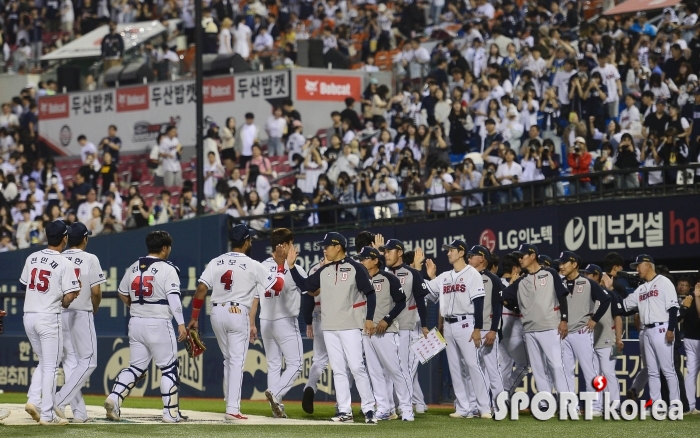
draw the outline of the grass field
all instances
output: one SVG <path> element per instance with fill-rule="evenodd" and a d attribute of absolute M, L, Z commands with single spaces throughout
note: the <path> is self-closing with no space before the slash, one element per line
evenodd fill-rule
<path fill-rule="evenodd" d="M 75 436 L 104 437 L 121 437 L 140 436 L 178 438 L 203 436 L 210 438 L 234 434 L 238 437 L 254 437 L 309 438 L 322 437 L 441 438 L 459 437 L 540 438 L 575 436 L 588 438 L 597 437 L 615 438 L 648 437 L 690 437 L 696 434 L 700 425 L 700 416 L 688 416 L 682 421 L 607 421 L 597 418 L 592 421 L 567 421 L 551 420 L 543 423 L 525 415 L 517 422 L 505 420 L 500 422 L 477 419 L 454 419 L 447 416 L 453 409 L 449 408 L 431 407 L 426 414 L 416 415 L 416 421 L 412 423 L 397 421 L 382 422 L 375 426 L 348 427 L 327 425 L 311 426 L 247 426 L 225 425 L 106 425 L 102 424 L 86 425 L 70 425 L 63 427 L 15 426 L 0 425 L 0 436 L 13 438 L 24 437 L 71 437 Z M 335 412 L 332 404 L 317 404 L 314 415 L 304 414 L 299 403 L 289 401 L 285 406 L 289 418 L 325 420 Z M 223 400 L 182 399 L 181 404 L 183 412 L 192 411 L 224 412 Z M 161 408 L 161 400 L 156 398 L 128 398 L 124 406 L 135 408 Z M 269 404 L 262 402 L 243 402 L 242 412 L 246 414 L 270 416 Z M 0 403 L 25 403 L 27 397 L 23 394 L 0 394 Z M 86 403 L 101 406 L 105 397 L 85 396 Z M 356 422 L 364 421 L 359 414 L 359 407 L 354 406 Z M 27 415 L 22 412 L 13 412 L 13 415 Z"/>

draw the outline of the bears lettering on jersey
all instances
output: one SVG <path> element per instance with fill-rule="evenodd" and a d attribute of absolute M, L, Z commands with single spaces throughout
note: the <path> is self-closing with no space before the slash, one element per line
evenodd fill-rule
<path fill-rule="evenodd" d="M 640 302 L 652 297 L 657 297 L 660 295 L 659 294 L 658 290 L 652 290 L 641 294 L 639 298 L 639 300 Z"/>
<path fill-rule="evenodd" d="M 444 285 L 443 288 L 443 294 L 446 294 L 458 292 L 462 292 L 462 293 L 466 292 L 466 285 L 464 284 L 456 284 L 454 285 Z"/>

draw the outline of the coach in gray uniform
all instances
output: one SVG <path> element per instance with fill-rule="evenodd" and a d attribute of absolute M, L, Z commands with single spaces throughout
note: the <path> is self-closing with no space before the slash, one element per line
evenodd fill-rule
<path fill-rule="evenodd" d="M 563 342 L 563 359 L 569 386 L 575 388 L 574 381 L 576 362 L 578 360 L 580 370 L 583 374 L 588 392 L 596 393 L 596 389 L 593 385 L 593 379 L 599 375 L 599 368 L 594 349 L 594 329 L 610 306 L 611 299 L 608 293 L 600 287 L 600 285 L 579 274 L 580 258 L 574 253 L 570 251 L 563 251 L 558 260 L 560 267 L 560 272 L 565 278 L 565 283 L 569 292 L 568 297 L 569 320 L 568 325 L 569 333 Z M 600 396 L 593 404 L 593 416 L 602 416 L 602 400 Z M 600 303 L 594 315 L 596 300 Z"/>
<path fill-rule="evenodd" d="M 522 320 L 528 357 L 538 391 L 550 392 L 548 374 L 552 377 L 556 393 L 573 392 L 566 378 L 562 358 L 562 341 L 568 334 L 568 309 L 566 297 L 568 293 L 557 272 L 550 268 L 542 267 L 538 261 L 538 250 L 535 245 L 523 244 L 513 253 L 519 257 L 521 268 L 526 273 L 502 291 L 501 301 L 506 308 L 522 313 Z"/>
<path fill-rule="evenodd" d="M 335 422 L 352 422 L 351 397 L 347 369 L 351 372 L 360 395 L 366 423 L 376 424 L 374 408 L 375 402 L 370 382 L 363 359 L 362 330 L 371 335 L 374 331 L 374 317 L 376 302 L 375 291 L 366 268 L 356 261 L 346 256 L 347 239 L 339 233 L 332 232 L 326 234 L 322 242 L 325 259 L 329 261 L 306 279 L 297 271 L 296 265 L 290 266 L 290 272 L 298 287 L 312 296 L 320 295 L 322 303 L 321 310 L 322 328 L 330 362 L 333 372 L 338 408 L 338 414 L 331 419 Z M 296 253 L 292 246 L 289 258 L 294 260 Z"/>

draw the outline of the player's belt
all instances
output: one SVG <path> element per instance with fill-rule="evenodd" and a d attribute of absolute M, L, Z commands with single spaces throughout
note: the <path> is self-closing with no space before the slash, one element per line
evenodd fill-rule
<path fill-rule="evenodd" d="M 458 315 L 456 316 L 444 317 L 444 320 L 449 323 L 454 323 L 465 320 L 471 315 Z"/>
<path fill-rule="evenodd" d="M 658 323 L 645 324 L 644 327 L 647 328 L 653 328 L 659 326 L 661 326 L 667 324 L 666 322 L 656 322 Z"/>
<path fill-rule="evenodd" d="M 504 312 L 501 314 L 505 316 L 522 317 L 522 315 L 521 314 L 517 314 L 513 313 Z"/>
<path fill-rule="evenodd" d="M 161 299 L 163 300 L 153 301 L 147 301 L 143 300 L 142 302 L 139 302 L 139 304 L 146 304 L 165 305 L 169 305 L 169 303 L 167 299 Z"/>
<path fill-rule="evenodd" d="M 409 306 L 408 309 L 409 310 L 413 310 L 417 309 L 417 305 L 411 305 L 413 306 Z"/>
<path fill-rule="evenodd" d="M 235 302 L 225 302 L 221 303 L 212 303 L 212 306 L 220 306 L 231 305 L 229 306 L 237 307 L 242 306 L 242 304 Z"/>
<path fill-rule="evenodd" d="M 366 301 L 362 302 L 361 302 L 354 304 L 353 303 L 353 308 L 358 308 L 366 305 Z"/>

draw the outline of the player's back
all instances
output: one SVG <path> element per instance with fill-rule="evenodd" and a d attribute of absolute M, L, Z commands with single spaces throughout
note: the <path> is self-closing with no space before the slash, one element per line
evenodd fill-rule
<path fill-rule="evenodd" d="M 200 277 L 199 281 L 207 285 L 212 291 L 211 302 L 216 303 L 235 302 L 250 308 L 256 292 L 261 296 L 272 287 L 276 280 L 276 268 L 273 273 L 260 263 L 241 253 L 229 252 L 211 260 Z"/>
<path fill-rule="evenodd" d="M 24 307 L 24 313 L 61 313 L 61 302 L 65 293 L 80 291 L 79 282 L 72 267 L 71 263 L 58 252 L 50 249 L 46 249 L 33 253 L 27 259 L 19 281 L 27 286 Z"/>
<path fill-rule="evenodd" d="M 66 310 L 92 311 L 91 288 L 96 285 L 107 282 L 98 259 L 95 255 L 77 248 L 70 248 L 61 254 L 73 264 L 74 271 L 81 285 L 81 290 L 79 295 Z"/>
<path fill-rule="evenodd" d="M 118 290 L 120 294 L 131 296 L 131 304 L 130 311 L 132 317 L 163 319 L 171 319 L 173 315 L 168 302 L 167 295 L 171 293 L 180 294 L 180 288 L 179 271 L 173 264 L 156 257 L 149 256 L 140 258 L 127 269 Z"/>
<path fill-rule="evenodd" d="M 419 321 L 416 302 L 417 299 L 424 299 L 424 297 L 415 297 L 413 293 L 414 287 L 414 282 L 422 282 L 422 279 L 417 271 L 402 263 L 398 268 L 387 268 L 387 271 L 390 272 L 398 278 L 406 297 L 406 307 L 399 315 L 396 319 L 401 330 L 410 330 L 414 328 L 417 321 Z M 425 292 L 425 287 L 423 284 L 423 289 Z"/>
<path fill-rule="evenodd" d="M 284 286 L 282 290 L 278 292 L 271 290 L 266 290 L 263 294 L 259 296 L 261 309 L 260 316 L 261 319 L 270 320 L 293 317 L 298 317 L 301 303 L 301 291 L 296 285 L 289 271 L 289 268 L 285 261 L 284 280 Z M 270 275 L 276 276 L 278 267 L 277 262 L 271 257 L 261 263 L 268 271 Z M 297 265 L 296 269 L 304 278 L 306 274 L 301 266 Z"/>

